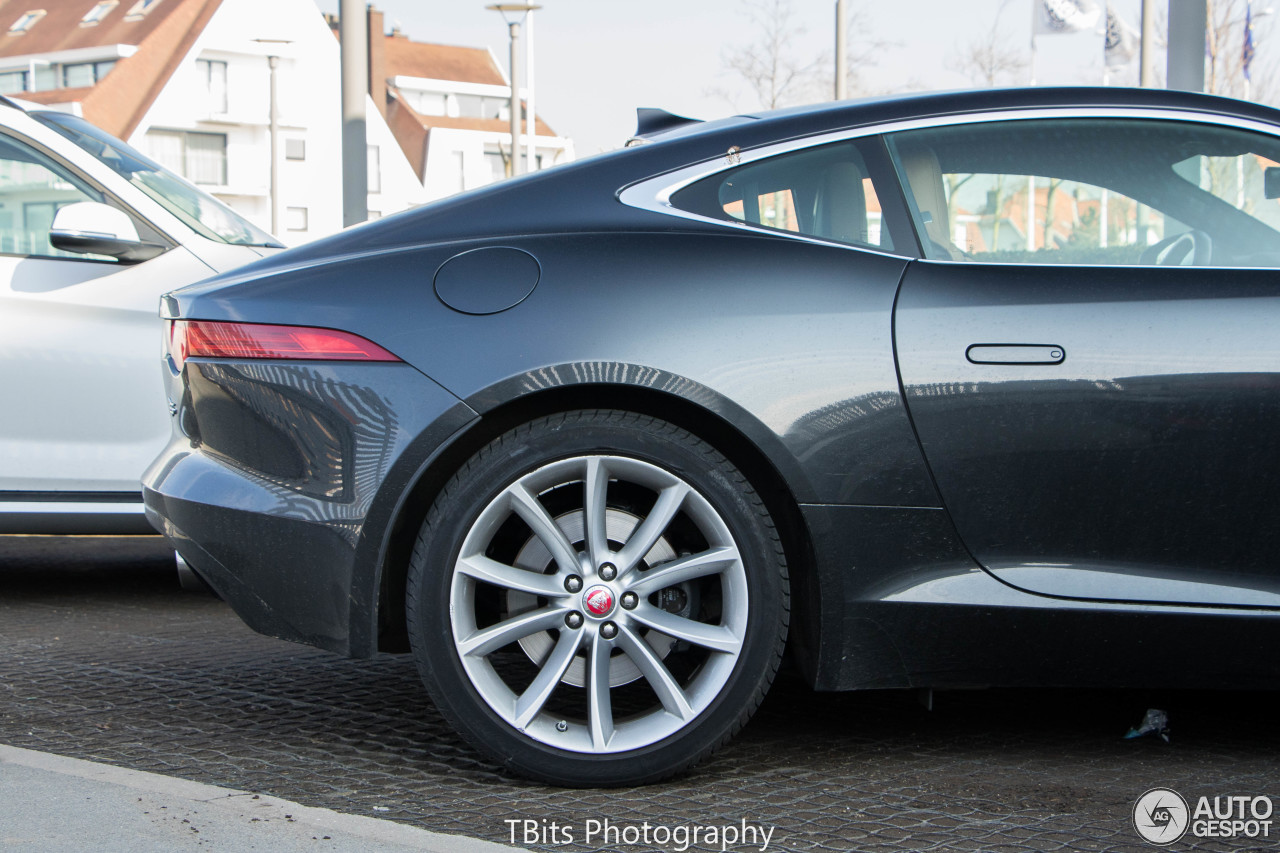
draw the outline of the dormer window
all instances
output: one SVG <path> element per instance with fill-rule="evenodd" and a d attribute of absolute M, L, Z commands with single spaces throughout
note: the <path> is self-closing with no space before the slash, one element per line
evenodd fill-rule
<path fill-rule="evenodd" d="M 137 0 L 137 2 L 130 8 L 125 17 L 124 21 L 134 21 L 139 20 L 144 17 L 156 6 L 162 1 L 160 0 Z"/>
<path fill-rule="evenodd" d="M 85 14 L 80 23 L 81 26 L 95 26 L 113 10 L 118 4 L 118 0 L 102 0 L 102 2 L 98 2 L 90 11 Z"/>
<path fill-rule="evenodd" d="M 29 11 L 20 16 L 11 26 L 8 31 L 8 35 L 20 35 L 30 31 L 33 26 L 42 18 L 46 15 L 46 11 L 41 9 Z"/>

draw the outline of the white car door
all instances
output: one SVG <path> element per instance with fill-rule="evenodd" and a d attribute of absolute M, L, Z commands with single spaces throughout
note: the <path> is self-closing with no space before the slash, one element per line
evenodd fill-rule
<path fill-rule="evenodd" d="M 138 492 L 137 478 L 169 431 L 160 377 L 161 325 L 157 317 L 158 295 L 179 284 L 199 280 L 215 271 L 180 245 L 140 265 L 102 257 L 74 254 L 51 247 L 48 229 L 58 208 L 81 201 L 114 202 L 75 171 L 15 133 L 0 133 L 0 493 Z M 172 245 L 136 216 L 132 217 L 147 236 Z"/>
<path fill-rule="evenodd" d="M 159 296 L 175 284 L 207 277 L 212 271 L 180 246 L 147 262 L 131 266 L 69 258 L 0 256 L 0 491 L 137 493 L 137 479 L 170 432 L 161 379 L 162 325 L 157 316 Z"/>

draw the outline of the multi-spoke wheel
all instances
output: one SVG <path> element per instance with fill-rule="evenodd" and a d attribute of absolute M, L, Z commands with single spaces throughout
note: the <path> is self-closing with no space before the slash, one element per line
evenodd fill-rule
<path fill-rule="evenodd" d="M 411 640 L 424 680 L 438 706 L 472 742 L 521 773 L 564 784 L 626 784 L 660 779 L 704 757 L 740 727 L 759 703 L 776 669 L 786 632 L 787 583 L 781 548 L 764 505 L 738 471 L 709 445 L 665 422 L 620 412 L 588 410 L 540 420 L 507 433 L 474 456 L 442 492 L 423 527 L 411 566 L 408 594 Z"/>

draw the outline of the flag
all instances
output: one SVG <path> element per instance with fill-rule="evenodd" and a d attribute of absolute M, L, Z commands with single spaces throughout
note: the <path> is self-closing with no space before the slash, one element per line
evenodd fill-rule
<path fill-rule="evenodd" d="M 1139 38 L 1136 32 L 1112 9 L 1108 7 L 1107 14 L 1104 53 L 1105 67 L 1109 69 L 1126 67 L 1136 58 L 1139 48 Z"/>
<path fill-rule="evenodd" d="M 1100 10 L 1092 0 L 1036 0 L 1036 10 L 1034 22 L 1034 34 L 1039 35 L 1064 34 L 1085 31 L 1094 27 L 1100 16 Z"/>
<path fill-rule="evenodd" d="M 1251 81 L 1251 63 L 1254 57 L 1255 49 L 1253 38 L 1253 29 L 1251 9 L 1251 3 L 1246 2 L 1246 13 L 1242 49 L 1242 63 L 1243 75 L 1247 81 Z"/>

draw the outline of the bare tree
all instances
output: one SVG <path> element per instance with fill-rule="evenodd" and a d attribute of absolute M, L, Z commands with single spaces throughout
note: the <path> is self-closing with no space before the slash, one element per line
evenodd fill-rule
<path fill-rule="evenodd" d="M 1234 97 L 1243 97 L 1245 88 L 1243 43 L 1246 17 L 1246 4 L 1237 0 L 1207 0 L 1205 92 Z M 1256 52 L 1251 67 L 1249 100 L 1280 105 L 1280 86 L 1276 76 L 1280 71 L 1275 60 L 1267 57 L 1265 48 L 1273 36 L 1263 16 L 1255 13 L 1253 42 Z M 1161 52 L 1168 49 L 1168 15 L 1161 9 L 1155 20 L 1156 43 Z M 1154 70 L 1157 89 L 1165 85 L 1164 66 L 1157 63 Z"/>
<path fill-rule="evenodd" d="M 758 31 L 758 38 L 749 45 L 735 47 L 722 55 L 722 64 L 745 82 L 761 106 L 770 109 L 797 102 L 813 85 L 826 57 L 807 57 L 799 55 L 795 41 L 805 33 L 805 28 L 796 21 L 792 0 L 741 0 Z"/>
<path fill-rule="evenodd" d="M 1243 60 L 1240 40 L 1243 36 L 1243 24 L 1234 20 L 1237 15 L 1236 0 L 1210 0 L 1207 4 L 1206 37 L 1205 91 L 1217 94 L 1234 95 L 1237 88 L 1243 89 Z M 1239 17 L 1243 17 L 1242 9 Z"/>
<path fill-rule="evenodd" d="M 1028 63 L 1021 52 L 1010 47 L 1001 26 L 1001 18 L 1012 0 L 1002 0 L 989 29 L 965 45 L 961 52 L 948 58 L 945 64 L 948 69 L 962 73 L 976 84 L 993 87 L 1003 79 L 1018 83 Z"/>
<path fill-rule="evenodd" d="M 901 43 L 884 39 L 874 34 L 874 26 L 864 8 L 856 8 L 849 14 L 847 24 L 847 59 L 845 71 L 848 91 L 852 94 L 870 94 L 870 90 L 862 79 L 862 73 L 877 64 L 877 58 L 890 48 L 900 47 Z"/>

